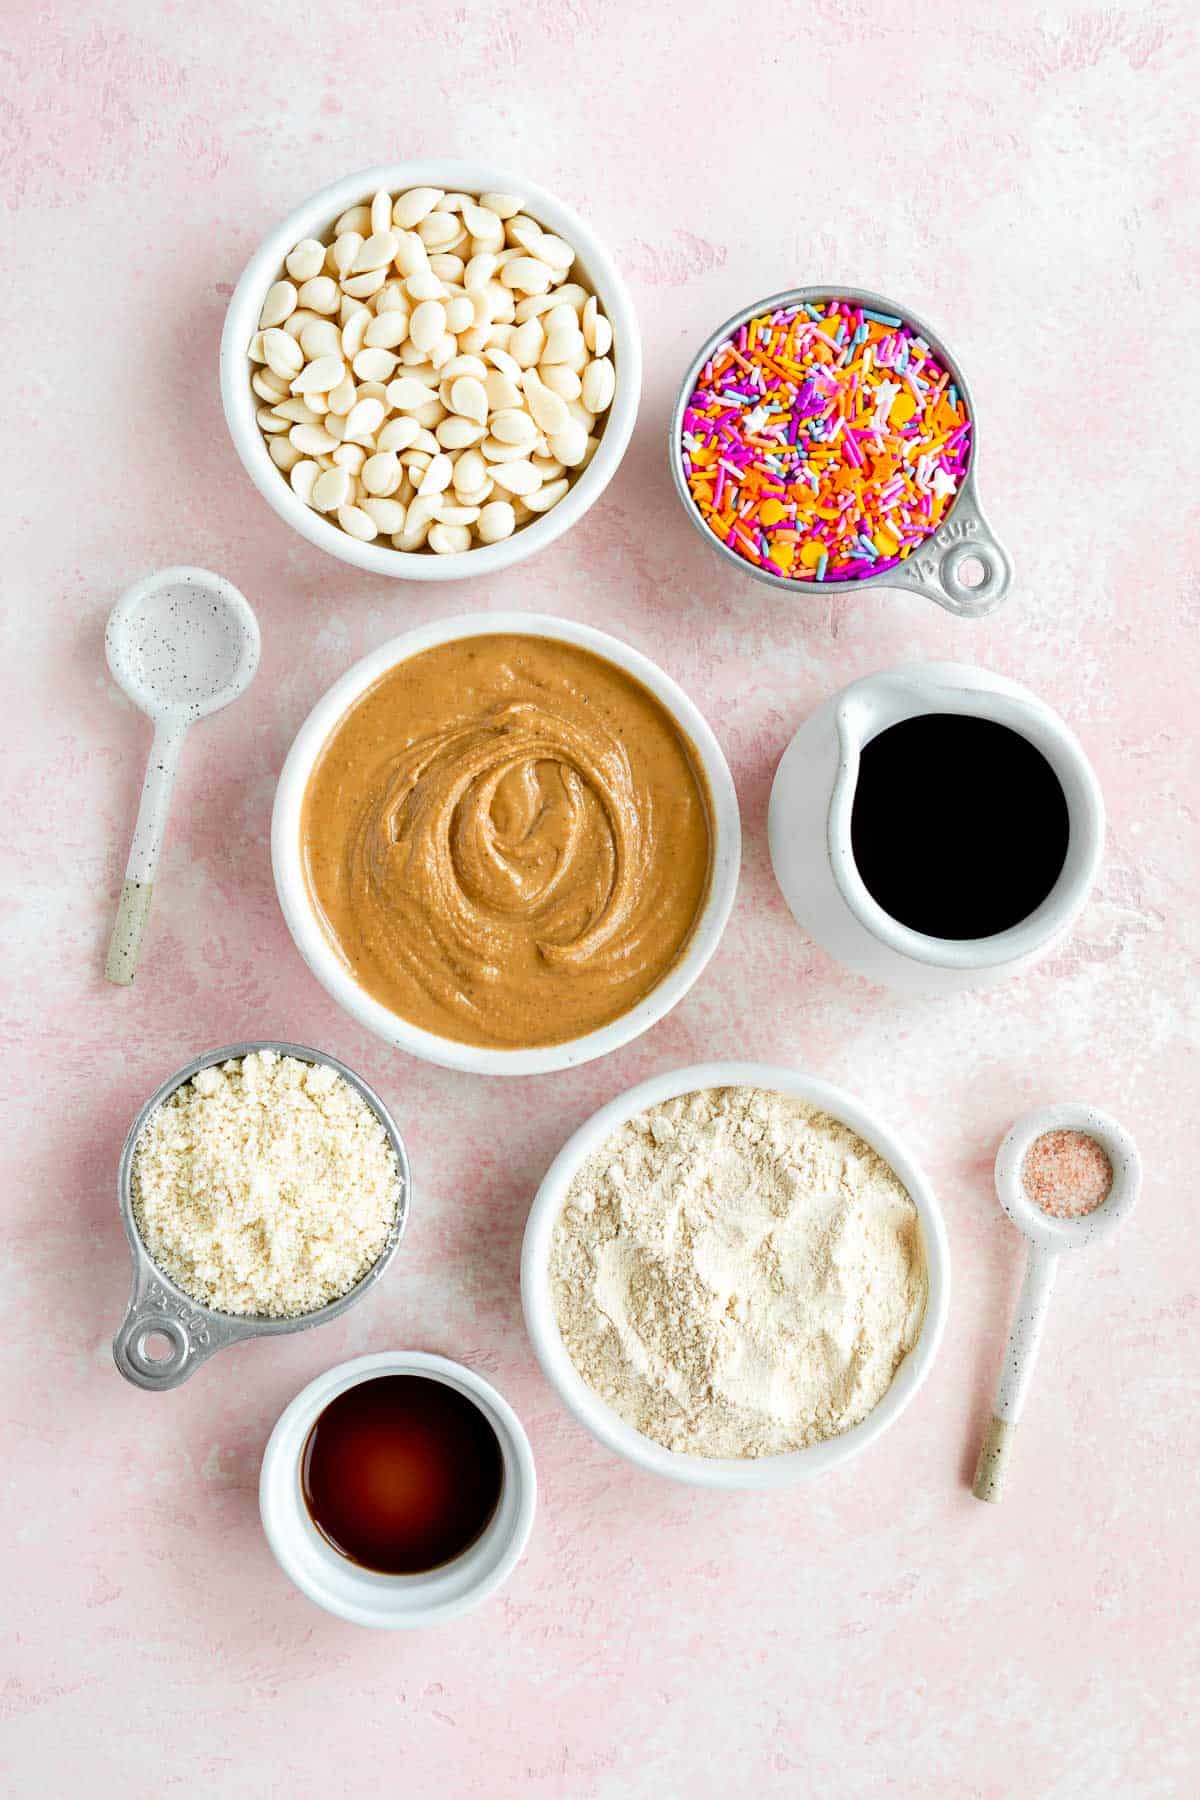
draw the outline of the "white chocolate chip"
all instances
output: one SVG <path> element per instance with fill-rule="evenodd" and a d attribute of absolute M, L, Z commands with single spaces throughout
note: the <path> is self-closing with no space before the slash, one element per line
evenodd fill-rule
<path fill-rule="evenodd" d="M 343 419 L 350 413 L 359 396 L 359 389 L 351 377 L 345 376 L 328 393 L 327 413 Z"/>
<path fill-rule="evenodd" d="M 348 534 L 361 541 L 370 541 L 378 535 L 376 523 L 369 513 L 356 505 L 344 505 L 338 508 L 337 515 L 338 523 Z"/>
<path fill-rule="evenodd" d="M 346 436 L 359 440 L 372 437 L 382 423 L 385 415 L 384 403 L 373 396 L 357 401 L 346 418 Z"/>
<path fill-rule="evenodd" d="M 545 484 L 537 492 L 529 494 L 526 498 L 526 504 L 531 511 L 538 514 L 546 512 L 560 501 L 567 492 L 569 483 L 565 477 Z"/>
<path fill-rule="evenodd" d="M 382 233 L 388 230 L 391 224 L 392 208 L 391 196 L 384 190 L 380 190 L 373 197 L 370 209 L 370 224 L 372 233 Z"/>
<path fill-rule="evenodd" d="M 281 325 L 296 309 L 298 302 L 297 289 L 290 280 L 279 280 L 271 286 L 265 298 L 259 323 L 262 330 Z"/>
<path fill-rule="evenodd" d="M 463 240 L 465 233 L 459 218 L 452 214 L 431 212 L 418 222 L 416 229 L 427 251 L 448 250 Z"/>
<path fill-rule="evenodd" d="M 537 243 L 536 252 L 539 259 L 549 265 L 552 270 L 565 274 L 571 267 L 575 259 L 575 253 L 572 247 L 562 239 L 554 235 L 543 233 Z"/>
<path fill-rule="evenodd" d="M 377 450 L 398 452 L 410 448 L 422 432 L 417 420 L 409 415 L 389 420 L 383 426 L 377 435 Z"/>
<path fill-rule="evenodd" d="M 522 384 L 531 415 L 539 430 L 547 435 L 563 430 L 568 420 L 567 406 L 560 396 L 551 390 L 532 369 L 523 374 Z"/>
<path fill-rule="evenodd" d="M 287 380 L 275 374 L 268 367 L 255 372 L 250 380 L 253 392 L 266 403 L 274 405 L 283 400 L 289 391 Z"/>
<path fill-rule="evenodd" d="M 281 378 L 291 380 L 301 371 L 304 361 L 302 348 L 295 339 L 281 329 L 273 328 L 262 334 L 263 358 L 270 370 Z"/>
<path fill-rule="evenodd" d="M 432 211 L 442 197 L 444 191 L 430 187 L 420 187 L 409 190 L 395 201 L 392 211 L 392 217 L 395 224 L 406 230 L 411 230 Z"/>
<path fill-rule="evenodd" d="M 390 351 L 377 348 L 365 348 L 358 353 L 353 362 L 354 373 L 362 380 L 368 381 L 385 382 L 389 380 L 398 363 L 398 358 Z"/>
<path fill-rule="evenodd" d="M 542 383 L 566 402 L 576 400 L 580 397 L 581 389 L 580 376 L 572 369 L 564 365 L 556 364 L 538 368 L 537 372 Z"/>
<path fill-rule="evenodd" d="M 332 316 L 337 312 L 341 297 L 337 284 L 330 276 L 321 274 L 304 282 L 297 293 L 300 305 L 318 314 Z"/>
<path fill-rule="evenodd" d="M 299 342 L 305 358 L 311 361 L 325 355 L 337 355 L 341 349 L 341 335 L 337 326 L 329 319 L 317 319 L 303 327 Z"/>
<path fill-rule="evenodd" d="M 376 294 L 384 285 L 387 279 L 387 271 L 381 268 L 367 273 L 353 275 L 343 278 L 341 285 L 344 294 L 360 300 L 367 300 Z"/>
<path fill-rule="evenodd" d="M 522 410 L 504 409 L 494 414 L 488 424 L 492 435 L 502 443 L 518 445 L 528 451 L 537 440 L 538 428 L 530 414 Z"/>
<path fill-rule="evenodd" d="M 606 411 L 611 404 L 615 391 L 615 370 L 612 361 L 606 357 L 600 357 L 589 363 L 583 371 L 581 386 L 582 403 L 591 413 L 596 414 Z"/>
<path fill-rule="evenodd" d="M 347 360 L 352 361 L 363 347 L 367 330 L 372 320 L 372 315 L 364 308 L 353 314 L 346 322 L 341 331 L 340 347 L 343 355 Z"/>
<path fill-rule="evenodd" d="M 350 494 L 351 476 L 345 468 L 337 466 L 322 473 L 312 489 L 312 504 L 319 510 L 325 512 L 335 511 L 346 504 Z"/>
<path fill-rule="evenodd" d="M 488 413 L 488 398 L 483 384 L 476 376 L 464 375 L 453 381 L 450 391 L 449 409 L 475 424 L 482 425 L 486 422 Z"/>
<path fill-rule="evenodd" d="M 502 269 L 500 279 L 506 287 L 517 290 L 524 294 L 543 294 L 550 287 L 553 273 L 547 264 L 531 256 L 515 258 Z"/>
<path fill-rule="evenodd" d="M 530 319 L 514 332 L 508 347 L 513 358 L 521 368 L 529 368 L 539 363 L 545 343 L 545 336 L 540 321 L 536 319 Z"/>
<path fill-rule="evenodd" d="M 289 472 L 289 478 L 292 489 L 304 504 L 311 505 L 314 486 L 321 473 L 319 465 L 311 459 L 304 459 L 295 463 Z"/>
<path fill-rule="evenodd" d="M 445 334 L 445 310 L 440 301 L 431 299 L 422 302 L 415 307 L 410 319 L 409 336 L 414 347 L 426 353 L 430 352 Z"/>
<path fill-rule="evenodd" d="M 389 308 L 368 320 L 364 335 L 365 347 L 393 350 L 408 337 L 409 324 L 409 313 L 405 310 Z"/>
<path fill-rule="evenodd" d="M 378 450 L 363 462 L 361 472 L 363 485 L 369 495 L 380 497 L 392 496 L 399 486 L 402 478 L 402 469 L 395 451 L 390 449 Z M 388 529 L 400 529 L 399 525 Z"/>
<path fill-rule="evenodd" d="M 548 440 L 551 452 L 555 458 L 569 468 L 582 464 L 586 454 L 588 434 L 583 425 L 576 419 L 570 417 L 562 431 L 551 435 Z"/>
<path fill-rule="evenodd" d="M 304 366 L 291 384 L 293 394 L 313 391 L 330 392 L 345 376 L 345 364 L 339 355 L 324 355 Z"/>
<path fill-rule="evenodd" d="M 482 542 L 486 544 L 498 542 L 512 535 L 516 521 L 513 507 L 508 501 L 499 500 L 490 502 L 482 508 L 477 524 L 477 534 Z"/>
<path fill-rule="evenodd" d="M 461 450 L 479 443 L 486 433 L 486 426 L 473 424 L 469 419 L 457 416 L 451 416 L 437 424 L 436 433 L 437 442 L 446 450 Z"/>
<path fill-rule="evenodd" d="M 363 236 L 370 228 L 371 210 L 367 204 L 360 204 L 349 209 L 340 216 L 334 225 L 334 238 L 348 231 L 354 231 Z"/>
<path fill-rule="evenodd" d="M 442 493 L 451 484 L 453 465 L 449 456 L 440 451 L 430 462 L 417 489 L 418 498 L 422 499 Z"/>
<path fill-rule="evenodd" d="M 359 274 L 385 268 L 393 261 L 398 244 L 398 237 L 390 228 L 373 232 L 361 245 L 350 267 L 350 273 Z"/>
<path fill-rule="evenodd" d="M 361 509 L 371 518 L 379 532 L 391 535 L 404 529 L 406 510 L 404 504 L 394 499 L 368 496 L 363 497 L 358 503 Z"/>
<path fill-rule="evenodd" d="M 310 238 L 298 242 L 286 259 L 285 266 L 290 277 L 297 283 L 302 283 L 320 274 L 324 266 L 325 254 L 325 246 Z"/>
<path fill-rule="evenodd" d="M 394 410 L 402 412 L 414 412 L 427 404 L 431 397 L 431 391 L 426 384 L 410 374 L 405 374 L 390 383 L 387 389 L 387 398 Z"/>
<path fill-rule="evenodd" d="M 360 248 L 364 241 L 362 235 L 356 231 L 349 231 L 339 236 L 329 252 L 328 261 L 332 265 L 331 272 L 339 277 L 344 277 L 351 272 Z"/>
<path fill-rule="evenodd" d="M 518 460 L 492 465 L 491 473 L 496 485 L 511 494 L 525 496 L 536 492 L 542 484 L 542 477 L 528 460 Z"/>

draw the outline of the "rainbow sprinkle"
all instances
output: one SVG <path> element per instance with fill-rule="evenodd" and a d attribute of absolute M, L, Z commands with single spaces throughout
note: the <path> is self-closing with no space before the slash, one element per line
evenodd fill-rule
<path fill-rule="evenodd" d="M 958 390 L 923 338 L 902 320 L 837 299 L 755 316 L 721 344 L 703 369 L 685 410 L 682 437 L 683 467 L 690 493 L 705 524 L 733 551 L 757 567 L 784 579 L 815 582 L 861 579 L 900 564 L 941 525 L 967 469 L 971 426 Z"/>

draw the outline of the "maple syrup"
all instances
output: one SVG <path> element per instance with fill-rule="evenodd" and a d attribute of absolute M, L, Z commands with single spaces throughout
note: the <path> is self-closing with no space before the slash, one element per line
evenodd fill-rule
<path fill-rule="evenodd" d="M 300 1468 L 304 1502 L 317 1529 L 339 1553 L 366 1569 L 385 1574 L 424 1574 L 457 1558 L 479 1539 L 497 1510 L 503 1479 L 503 1459 L 498 1437 L 479 1406 L 458 1388 L 416 1373 L 371 1377 L 339 1393 L 316 1419 L 306 1443 Z"/>
<path fill-rule="evenodd" d="M 883 910 L 915 932 L 951 940 L 975 940 L 1006 932 L 1032 914 L 1051 893 L 1065 865 L 1070 835 L 1068 806 L 1059 778 L 1043 753 L 1020 733 L 999 722 L 972 715 L 930 713 L 910 718 L 883 730 L 863 747 L 851 814 L 851 846 L 864 886 Z"/>

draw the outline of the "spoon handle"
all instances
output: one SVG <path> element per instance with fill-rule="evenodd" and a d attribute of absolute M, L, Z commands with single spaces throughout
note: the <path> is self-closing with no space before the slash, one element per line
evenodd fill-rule
<path fill-rule="evenodd" d="M 159 854 L 163 843 L 173 787 L 186 727 L 158 724 L 156 730 L 143 784 L 139 809 L 122 892 L 105 965 L 106 979 L 117 985 L 129 985 L 134 981 L 144 927 L 148 916 Z"/>
<path fill-rule="evenodd" d="M 1031 1243 L 1021 1290 L 1009 1337 L 993 1414 L 978 1457 L 973 1486 L 974 1496 L 982 1501 L 999 1502 L 1004 1492 L 1008 1465 L 1015 1439 L 1015 1430 L 1028 1389 L 1057 1272 L 1057 1255 Z"/>

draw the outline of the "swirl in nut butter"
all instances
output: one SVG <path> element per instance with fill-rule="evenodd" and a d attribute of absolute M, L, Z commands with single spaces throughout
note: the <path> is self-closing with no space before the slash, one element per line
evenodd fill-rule
<path fill-rule="evenodd" d="M 492 1048 L 523 1049 L 579 1037 L 625 1014 L 657 986 L 685 950 L 708 895 L 712 854 L 711 802 L 696 751 L 661 703 L 632 676 L 586 649 L 544 637 L 497 635 L 454 640 L 398 663 L 356 702 L 335 727 L 310 777 L 302 812 L 302 843 L 308 883 L 327 930 L 359 985 L 394 1013 L 439 1036 Z"/>

